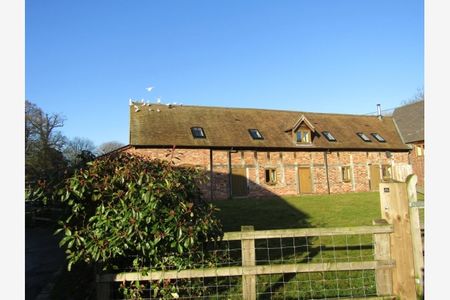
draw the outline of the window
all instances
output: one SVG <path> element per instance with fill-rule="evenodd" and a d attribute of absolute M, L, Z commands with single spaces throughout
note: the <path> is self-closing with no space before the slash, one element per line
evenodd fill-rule
<path fill-rule="evenodd" d="M 203 130 L 203 128 L 199 127 L 192 127 L 191 130 L 192 134 L 194 138 L 206 138 L 205 134 Z"/>
<path fill-rule="evenodd" d="M 297 143 L 311 143 L 311 132 L 308 130 L 300 130 L 296 132 L 296 139 Z"/>
<path fill-rule="evenodd" d="M 336 139 L 331 133 L 327 131 L 323 131 L 322 133 L 326 138 L 327 140 L 331 142 L 335 142 L 336 140 Z"/>
<path fill-rule="evenodd" d="M 392 179 L 392 170 L 390 165 L 382 165 L 382 176 L 383 180 L 387 181 L 388 180 Z"/>
<path fill-rule="evenodd" d="M 251 136 L 254 140 L 262 140 L 264 139 L 262 135 L 261 134 L 258 129 L 250 129 L 248 130 Z"/>
<path fill-rule="evenodd" d="M 371 133 L 372 136 L 378 141 L 383 143 L 387 141 L 382 137 L 382 136 L 377 133 Z"/>
<path fill-rule="evenodd" d="M 415 150 L 417 158 L 418 157 L 423 156 L 423 150 L 421 146 L 415 146 Z"/>
<path fill-rule="evenodd" d="M 272 168 L 265 170 L 265 182 L 268 184 L 276 184 L 277 180 L 277 178 L 276 169 Z"/>
<path fill-rule="evenodd" d="M 351 171 L 350 166 L 342 166 L 341 170 L 342 174 L 342 181 L 345 182 L 350 182 L 351 180 Z"/>
<path fill-rule="evenodd" d="M 357 135 L 365 142 L 371 142 L 371 141 L 364 133 L 360 132 L 358 132 Z"/>

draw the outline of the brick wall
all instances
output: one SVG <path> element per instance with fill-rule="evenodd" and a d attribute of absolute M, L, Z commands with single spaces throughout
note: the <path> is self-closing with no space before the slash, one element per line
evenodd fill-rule
<path fill-rule="evenodd" d="M 408 162 L 408 153 L 393 153 L 390 157 L 384 152 L 333 152 L 329 153 L 319 152 L 295 152 L 239 151 L 231 154 L 231 168 L 245 167 L 249 197 L 262 197 L 278 195 L 294 195 L 299 193 L 299 167 L 306 167 L 310 169 L 312 188 L 312 193 L 322 194 L 327 193 L 339 193 L 369 191 L 369 164 L 404 164 Z M 212 189 L 214 199 L 227 199 L 230 194 L 230 184 L 228 152 L 224 150 L 212 150 L 213 163 L 211 173 L 210 154 L 210 149 L 177 149 L 172 153 L 171 149 L 140 149 L 129 148 L 127 152 L 137 154 L 150 159 L 172 159 L 176 165 L 192 165 L 201 167 L 211 179 L 201 187 L 204 197 L 210 198 Z M 275 184 L 266 183 L 266 172 L 268 168 L 275 169 L 277 180 Z M 342 166 L 349 166 L 351 170 L 351 180 L 343 183 L 342 176 Z M 325 155 L 328 166 L 328 184 L 327 181 L 327 170 L 325 160 Z"/>
<path fill-rule="evenodd" d="M 424 142 L 420 142 L 418 143 L 412 144 L 413 148 L 409 156 L 410 162 L 411 166 L 412 164 L 413 173 L 417 175 L 418 179 L 417 185 L 420 187 L 424 188 L 424 153 L 425 149 L 424 148 Z"/>

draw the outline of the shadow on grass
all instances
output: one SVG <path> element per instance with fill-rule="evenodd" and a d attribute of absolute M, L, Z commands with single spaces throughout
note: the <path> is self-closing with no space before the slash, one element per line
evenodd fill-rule
<path fill-rule="evenodd" d="M 242 226 L 251 225 L 256 230 L 289 229 L 290 228 L 311 228 L 310 217 L 308 214 L 291 205 L 282 198 L 259 185 L 250 181 L 248 185 L 259 189 L 259 193 L 266 195 L 265 197 L 253 198 L 236 198 L 224 200 L 216 200 L 211 202 L 220 209 L 217 214 L 221 221 L 225 232 L 232 231 L 240 231 Z M 279 239 L 255 240 L 256 264 L 279 263 L 291 259 L 295 260 L 299 259 L 298 263 L 307 263 L 322 250 L 318 247 L 312 247 L 311 238 L 292 238 L 288 239 Z M 268 286 L 263 294 L 275 290 L 281 289 L 297 274 L 281 274 L 280 279 Z M 235 262 L 231 265 L 240 265 L 240 241 L 228 242 L 227 247 L 235 251 L 227 258 Z"/>
<path fill-rule="evenodd" d="M 290 198 L 285 199 L 265 190 L 267 197 L 259 198 L 243 198 L 212 201 L 220 209 L 218 215 L 224 226 L 224 231 L 240 231 L 242 225 L 253 225 L 255 230 L 263 230 L 297 228 L 312 228 L 327 222 L 332 218 L 340 218 L 342 212 L 345 222 L 338 221 L 345 226 L 359 226 L 358 222 L 352 222 L 359 212 L 357 207 L 353 209 L 354 198 L 359 195 L 353 194 L 349 200 L 337 202 L 346 204 L 336 209 L 334 200 L 342 199 L 342 194 L 332 198 L 324 197 L 325 201 L 319 200 L 316 207 L 310 196 L 304 197 L 309 206 L 314 205 L 313 211 L 319 212 L 312 223 L 312 216 L 293 205 L 295 204 Z M 291 238 L 260 240 L 255 241 L 257 265 L 293 263 L 304 264 L 313 262 L 330 262 L 367 259 L 371 254 L 373 247 L 370 241 L 372 237 L 363 237 L 359 236 L 351 237 L 329 237 Z M 261 278 L 258 291 L 258 299 L 269 299 L 275 294 L 283 293 L 283 299 L 289 299 L 288 295 L 283 292 L 288 288 L 294 287 L 299 274 L 293 273 L 275 275 L 268 281 Z M 361 290 L 363 294 L 372 292 L 370 285 L 363 284 L 360 286 L 352 286 L 353 291 Z M 237 250 L 234 256 L 237 260 L 240 253 L 240 242 L 238 241 L 229 248 Z M 353 276 L 341 272 L 338 279 L 344 282 Z M 322 220 L 317 218 L 321 209 L 327 212 L 327 217 Z M 324 292 L 329 296 L 337 296 L 331 290 Z M 303 196 L 298 196 L 300 201 Z M 354 278 L 349 280 L 355 282 Z M 238 261 L 235 265 L 239 265 Z"/>

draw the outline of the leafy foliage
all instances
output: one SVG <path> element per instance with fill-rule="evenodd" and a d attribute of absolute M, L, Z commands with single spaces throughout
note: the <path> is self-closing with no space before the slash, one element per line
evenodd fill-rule
<path fill-rule="evenodd" d="M 150 269 L 163 269 L 169 265 L 180 269 L 192 267 L 197 262 L 205 260 L 200 251 L 206 241 L 219 239 L 222 234 L 221 225 L 214 213 L 216 208 L 202 199 L 198 185 L 202 180 L 203 174 L 194 168 L 178 167 L 169 162 L 156 160 L 150 161 L 128 154 L 121 153 L 105 156 L 89 163 L 86 169 L 81 169 L 66 181 L 66 186 L 60 190 L 61 200 L 70 207 L 71 214 L 65 221 L 61 221 L 57 232 L 65 232 L 60 244 L 66 248 L 69 270 L 73 264 L 80 262 L 93 263 L 107 271 L 118 270 L 138 270 L 145 273 Z M 123 290 L 125 295 L 136 299 L 135 286 L 140 287 L 139 282 L 131 288 Z"/>

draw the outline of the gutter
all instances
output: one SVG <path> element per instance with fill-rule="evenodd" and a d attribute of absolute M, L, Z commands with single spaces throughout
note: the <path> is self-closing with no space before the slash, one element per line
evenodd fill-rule
<path fill-rule="evenodd" d="M 410 150 L 410 146 L 405 144 L 404 148 L 378 148 L 374 147 L 370 148 L 357 148 L 345 147 L 341 148 L 309 147 L 268 147 L 246 146 L 221 146 L 199 145 L 177 145 L 177 149 L 209 149 L 227 151 L 239 151 L 243 150 L 256 151 L 276 151 L 297 152 L 302 151 L 313 152 L 334 151 L 336 152 L 341 151 L 380 152 L 384 151 L 397 152 L 406 152 Z M 138 148 L 172 148 L 174 145 L 167 145 L 159 144 L 155 145 L 133 144 L 129 145 Z"/>

